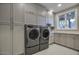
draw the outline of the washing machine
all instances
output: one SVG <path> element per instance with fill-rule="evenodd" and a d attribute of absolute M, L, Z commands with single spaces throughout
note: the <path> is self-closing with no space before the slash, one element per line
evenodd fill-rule
<path fill-rule="evenodd" d="M 39 44 L 40 42 L 39 46 L 40 48 L 39 49 L 40 51 L 48 48 L 49 46 L 49 34 L 50 34 L 49 30 L 47 26 L 43 27 L 41 25 L 40 30 L 40 37 Z"/>
<path fill-rule="evenodd" d="M 30 55 L 35 53 L 39 51 L 39 43 L 40 31 L 39 27 L 35 25 L 25 25 L 25 53 L 26 55 Z"/>

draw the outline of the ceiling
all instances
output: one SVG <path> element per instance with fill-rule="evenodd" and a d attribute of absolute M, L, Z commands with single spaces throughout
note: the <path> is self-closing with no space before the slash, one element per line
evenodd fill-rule
<path fill-rule="evenodd" d="M 78 4 L 76 3 L 62 3 L 62 6 L 60 7 L 56 6 L 60 3 L 40 3 L 41 5 L 45 7 L 49 10 L 53 10 L 53 12 L 58 12 L 63 10 L 67 8 L 73 7 L 74 6 Z"/>

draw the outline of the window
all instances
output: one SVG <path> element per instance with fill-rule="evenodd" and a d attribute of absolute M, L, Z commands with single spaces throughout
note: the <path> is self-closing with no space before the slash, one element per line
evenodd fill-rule
<path fill-rule="evenodd" d="M 65 15 L 61 15 L 60 17 L 59 15 L 59 26 L 61 29 L 65 28 L 66 23 L 65 22 Z"/>
<path fill-rule="evenodd" d="M 75 15 L 75 11 L 73 11 L 66 14 L 67 18 L 66 16 L 67 24 L 68 27 L 73 29 L 76 28 L 76 22 Z"/>
<path fill-rule="evenodd" d="M 57 25 L 58 29 L 77 29 L 77 19 L 76 15 L 77 17 L 76 10 L 72 10 L 67 12 L 66 12 L 57 16 L 58 18 L 58 20 Z"/>

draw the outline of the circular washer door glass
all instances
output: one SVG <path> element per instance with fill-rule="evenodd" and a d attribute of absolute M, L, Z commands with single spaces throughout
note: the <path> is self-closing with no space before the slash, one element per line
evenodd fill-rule
<path fill-rule="evenodd" d="M 39 35 L 39 33 L 37 29 L 32 29 L 29 33 L 29 38 L 33 40 L 37 39 Z"/>
<path fill-rule="evenodd" d="M 49 31 L 50 30 L 46 29 L 44 30 L 43 31 L 43 37 L 45 38 L 49 37 Z"/>

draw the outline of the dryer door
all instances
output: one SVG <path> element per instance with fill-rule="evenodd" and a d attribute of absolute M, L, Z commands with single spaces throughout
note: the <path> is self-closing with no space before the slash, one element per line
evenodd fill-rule
<path fill-rule="evenodd" d="M 49 30 L 48 29 L 44 29 L 42 32 L 42 38 L 47 39 L 49 36 Z"/>
<path fill-rule="evenodd" d="M 39 31 L 36 29 L 32 29 L 29 33 L 29 39 L 36 40 L 39 36 Z"/>

